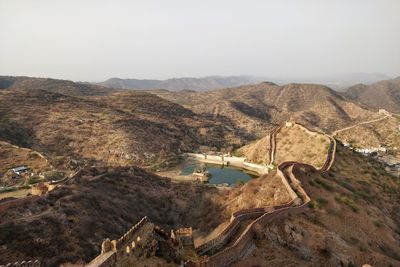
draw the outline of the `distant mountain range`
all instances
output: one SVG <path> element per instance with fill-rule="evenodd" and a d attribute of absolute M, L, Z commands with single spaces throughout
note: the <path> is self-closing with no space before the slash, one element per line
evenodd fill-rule
<path fill-rule="evenodd" d="M 281 79 L 271 79 L 269 80 L 279 84 L 298 83 L 305 83 L 320 84 L 325 85 L 335 90 L 339 91 L 343 91 L 347 88 L 354 85 L 363 83 L 367 85 L 375 83 L 379 81 L 391 79 L 392 78 L 383 74 L 377 73 L 351 73 L 347 74 L 342 74 L 323 76 L 308 77 L 298 78 L 290 78 L 292 77 Z"/>
<path fill-rule="evenodd" d="M 357 101 L 374 108 L 377 109 L 383 108 L 391 112 L 396 113 L 400 113 L 400 77 L 388 80 L 384 80 L 371 84 L 367 85 L 363 84 L 358 84 L 350 87 L 346 90 L 345 95 L 352 100 Z"/>
<path fill-rule="evenodd" d="M 173 78 L 165 80 L 133 79 L 112 78 L 97 84 L 107 87 L 125 89 L 141 89 L 145 90 L 152 89 L 164 89 L 174 91 L 184 90 L 205 91 L 216 89 L 246 85 L 256 84 L 264 80 L 263 78 L 251 76 L 207 76 L 209 77 L 194 78 L 190 77 L 184 78 Z"/>
<path fill-rule="evenodd" d="M 355 73 L 351 74 L 347 74 L 326 76 L 299 78 L 284 78 L 252 76 L 211 76 L 196 78 L 191 77 L 173 78 L 165 80 L 145 79 L 130 79 L 112 78 L 96 84 L 111 88 L 148 90 L 153 89 L 164 89 L 172 91 L 190 90 L 197 91 L 203 91 L 248 85 L 253 85 L 265 81 L 273 82 L 281 85 L 295 82 L 298 83 L 307 83 L 322 84 L 330 87 L 335 90 L 343 90 L 347 87 L 362 83 L 368 85 L 383 80 L 391 79 L 390 77 L 377 73 Z"/>

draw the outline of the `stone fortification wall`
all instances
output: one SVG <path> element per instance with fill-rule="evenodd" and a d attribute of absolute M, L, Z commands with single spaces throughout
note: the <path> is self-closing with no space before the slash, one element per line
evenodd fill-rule
<path fill-rule="evenodd" d="M 23 261 L 11 263 L 9 263 L 5 265 L 0 265 L 0 267 L 40 267 L 45 266 L 38 260 L 31 260 L 27 261 Z"/>
<path fill-rule="evenodd" d="M 147 216 L 143 217 L 138 223 L 133 226 L 122 236 L 117 240 L 116 241 L 116 249 L 118 250 L 120 249 L 130 241 L 131 241 L 134 236 L 137 232 L 148 220 Z"/>
<path fill-rule="evenodd" d="M 336 149 L 336 140 L 330 136 L 327 137 L 331 140 L 326 161 L 321 169 L 317 169 L 313 166 L 307 164 L 296 162 L 285 162 L 279 165 L 277 169 L 277 173 L 281 178 L 290 195 L 292 200 L 287 204 L 271 207 L 242 210 L 232 213 L 231 222 L 227 227 L 228 231 L 223 231 L 220 235 L 196 248 L 196 252 L 201 255 L 221 247 L 232 239 L 236 233 L 231 228 L 238 228 L 237 223 L 241 221 L 245 218 L 249 218 L 256 217 L 253 222 L 246 227 L 246 228 L 232 245 L 217 253 L 208 257 L 203 258 L 197 262 L 188 262 L 186 265 L 200 267 L 228 266 L 236 261 L 247 256 L 255 247 L 253 237 L 257 227 L 263 227 L 267 224 L 276 219 L 282 218 L 290 214 L 296 214 L 306 212 L 311 199 L 301 185 L 301 183 L 293 173 L 298 168 L 305 168 L 309 171 L 315 171 L 324 172 L 329 170 L 334 162 Z M 274 155 L 276 151 L 276 140 L 275 136 L 283 126 L 283 125 L 273 130 L 270 137 L 271 158 L 270 165 L 274 160 Z M 310 131 L 304 127 L 310 134 L 318 134 L 318 133 Z"/>
<path fill-rule="evenodd" d="M 221 165 L 227 165 L 236 167 L 244 169 L 249 171 L 254 172 L 260 175 L 268 173 L 268 169 L 267 166 L 262 165 L 253 163 L 245 162 L 246 158 L 244 157 L 225 157 L 213 155 L 209 155 L 190 153 L 185 154 L 190 158 L 194 159 L 201 162 L 206 163 Z"/>
<path fill-rule="evenodd" d="M 129 246 L 129 252 L 132 247 L 140 238 L 136 236 L 139 231 L 148 221 L 147 216 L 143 217 L 138 223 L 134 225 L 123 235 L 119 239 L 110 241 L 108 238 L 103 241 L 101 247 L 101 253 L 89 263 L 84 266 L 89 267 L 109 267 L 113 266 L 117 263 L 118 259 L 122 257 L 127 254 L 126 247 Z"/>
<path fill-rule="evenodd" d="M 285 162 L 280 164 L 277 168 L 277 172 L 290 195 L 291 201 L 285 204 L 260 208 L 245 209 L 237 211 L 232 214 L 230 222 L 220 234 L 214 238 L 195 248 L 196 253 L 201 256 L 198 261 L 187 261 L 185 266 L 208 267 L 219 267 L 228 266 L 238 260 L 246 257 L 255 249 L 254 236 L 259 227 L 264 227 L 269 223 L 274 220 L 282 218 L 290 214 L 296 214 L 306 212 L 311 199 L 301 185 L 301 183 L 294 174 L 298 168 L 305 168 L 309 171 L 313 171 L 324 172 L 329 170 L 334 162 L 336 149 L 336 140 L 330 136 L 327 137 L 331 140 L 326 161 L 321 169 L 317 169 L 313 166 L 307 164 L 296 162 Z M 114 266 L 117 262 L 119 253 L 141 227 L 147 222 L 147 218 L 145 217 L 118 240 L 107 240 L 102 243 L 102 253 L 94 260 L 99 265 L 88 265 L 105 267 Z M 260 165 L 245 162 L 245 158 L 216 156 L 212 155 L 196 154 L 188 154 L 189 157 L 206 163 L 225 164 L 229 161 L 230 165 L 245 168 L 254 168 L 258 169 L 257 173 L 264 174 L 265 167 Z M 274 156 L 276 152 L 276 135 L 284 125 L 282 125 L 272 130 L 270 138 L 270 166 L 274 161 Z M 243 231 L 239 232 L 243 223 L 252 220 Z M 318 134 L 317 132 L 311 131 L 301 125 L 299 125 L 312 135 Z M 290 122 L 290 126 L 297 125 Z"/>

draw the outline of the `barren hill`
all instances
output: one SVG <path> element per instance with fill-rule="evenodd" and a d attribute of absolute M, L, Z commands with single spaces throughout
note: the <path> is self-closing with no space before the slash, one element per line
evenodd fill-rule
<path fill-rule="evenodd" d="M 399 192 L 400 184 L 398 179 L 387 174 L 381 165 L 349 150 L 339 145 L 333 169 L 326 175 L 298 170 L 295 176 L 300 178 L 303 187 L 313 201 L 311 205 L 312 209 L 308 212 L 271 223 L 259 232 L 256 251 L 254 255 L 234 266 L 324 266 L 361 266 L 366 263 L 379 267 L 390 266 L 398 266 L 400 262 L 399 229 L 400 225 Z"/>
<path fill-rule="evenodd" d="M 265 82 L 260 84 L 212 91 L 203 93 L 189 92 L 175 92 L 161 91 L 153 92 L 162 97 L 180 104 L 198 113 L 211 114 L 216 117 L 226 118 L 236 123 L 237 127 L 243 128 L 256 133 L 260 136 L 264 135 L 271 125 L 275 125 L 288 120 L 297 121 L 304 124 L 309 127 L 316 128 L 328 131 L 348 125 L 353 122 L 362 120 L 373 115 L 373 113 L 367 109 L 346 99 L 338 93 L 325 86 L 310 84 L 291 84 L 283 86 L 279 86 L 269 82 Z"/>
<path fill-rule="evenodd" d="M 346 96 L 353 100 L 358 101 L 376 109 L 385 109 L 391 112 L 396 113 L 400 113 L 400 77 L 395 79 L 381 81 L 370 85 L 359 84 L 348 88 L 346 92 Z"/>
<path fill-rule="evenodd" d="M 4 141 L 0 141 L 0 186 L 7 185 L 7 186 L 16 184 L 20 182 L 21 178 L 12 178 L 13 176 L 10 170 L 12 168 L 25 165 L 29 166 L 31 172 L 36 173 L 47 171 L 52 169 L 50 164 L 47 159 L 43 157 L 40 153 L 29 149 L 18 147 Z"/>
<path fill-rule="evenodd" d="M 326 159 L 330 142 L 329 138 L 322 134 L 308 132 L 305 128 L 300 125 L 288 121 L 287 125 L 283 125 L 276 133 L 276 141 L 275 156 L 273 164 L 278 165 L 286 161 L 293 161 L 306 163 L 314 166 L 318 168 L 321 168 Z M 268 135 L 239 149 L 238 153 L 246 157 L 250 161 L 255 163 L 270 164 L 270 135 Z"/>
<path fill-rule="evenodd" d="M 26 258 L 41 259 L 48 267 L 67 262 L 75 263 L 81 260 L 88 262 L 99 253 L 99 245 L 105 237 L 116 238 L 144 216 L 167 231 L 181 227 L 193 227 L 197 238 L 211 234 L 217 227 L 229 222 L 231 213 L 240 209 L 282 204 L 290 200 L 285 188 L 278 177 L 274 175 L 255 179 L 242 187 L 231 190 L 205 186 L 201 184 L 171 182 L 170 178 L 163 178 L 135 167 L 98 167 L 85 169 L 78 175 L 40 199 L 34 197 L 16 207 L 4 211 L 0 210 L 1 215 L 0 228 L 0 263 Z M 251 202 L 248 198 L 256 196 Z M 45 251 L 42 246 L 49 246 Z"/>
<path fill-rule="evenodd" d="M 45 78 L 19 77 L 7 76 L 0 76 L 0 89 L 17 90 L 30 90 L 39 89 L 61 94 L 73 96 L 81 96 L 104 95 L 116 91 L 115 89 L 107 88 L 98 85 L 94 85 L 86 83 L 76 83 L 71 81 L 55 79 Z"/>
<path fill-rule="evenodd" d="M 378 121 L 366 124 L 356 126 L 343 131 L 339 132 L 336 137 L 340 140 L 351 145 L 352 146 L 358 148 L 375 148 L 384 147 L 388 150 L 387 152 L 391 155 L 400 159 L 400 154 L 399 150 L 400 146 L 400 117 L 395 116 L 391 116 Z"/>
<path fill-rule="evenodd" d="M 206 231 L 212 229 L 225 219 L 217 188 L 200 186 L 187 183 L 172 183 L 169 179 L 160 177 L 146 172 L 138 168 L 118 168 L 98 168 L 86 169 L 78 176 L 66 184 L 52 191 L 43 198 L 32 200 L 15 208 L 9 209 L 1 214 L 0 227 L 0 264 L 28 258 L 42 259 L 46 266 L 57 266 L 62 263 L 69 262 L 75 263 L 80 260 L 89 261 L 100 252 L 101 241 L 106 237 L 117 238 L 144 216 L 148 216 L 152 221 L 166 229 L 190 226 Z"/>
<path fill-rule="evenodd" d="M 83 162 L 94 161 L 107 164 L 118 165 L 140 164 L 147 166 L 169 160 L 177 160 L 177 155 L 182 152 L 195 150 L 201 145 L 216 147 L 226 146 L 243 142 L 238 128 L 234 129 L 229 121 L 220 121 L 195 114 L 191 111 L 154 95 L 143 92 L 128 91 L 98 96 L 75 97 L 40 89 L 23 89 L 17 87 L 9 90 L 0 90 L 0 139 L 4 140 L 19 146 L 31 148 L 49 155 L 53 158 L 59 156 Z"/>
<path fill-rule="evenodd" d="M 185 78 L 173 78 L 165 80 L 152 80 L 130 79 L 112 78 L 97 84 L 104 86 L 113 88 L 130 89 L 165 89 L 174 91 L 181 90 L 186 90 L 205 91 L 230 87 L 250 84 L 254 84 L 260 81 L 260 78 L 249 76 L 207 76 L 209 77 L 193 78 L 189 77 Z"/>

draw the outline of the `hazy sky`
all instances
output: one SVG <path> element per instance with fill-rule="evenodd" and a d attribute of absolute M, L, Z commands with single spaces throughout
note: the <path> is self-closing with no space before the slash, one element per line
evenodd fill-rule
<path fill-rule="evenodd" d="M 92 81 L 103 80 L 110 77 L 135 78 L 163 78 L 189 76 L 224 75 L 256 75 L 270 77 L 306 77 L 359 72 L 377 72 L 392 76 L 400 76 L 400 0 L 226 0 L 129 0 L 103 0 L 0 0 L 0 75 L 22 75 Z"/>

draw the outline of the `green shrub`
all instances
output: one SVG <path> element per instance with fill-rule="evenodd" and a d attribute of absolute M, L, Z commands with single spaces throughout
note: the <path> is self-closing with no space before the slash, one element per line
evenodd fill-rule
<path fill-rule="evenodd" d="M 378 220 L 374 220 L 373 222 L 376 227 L 379 228 L 383 227 L 384 225 L 382 221 Z"/>
<path fill-rule="evenodd" d="M 16 190 L 18 188 L 14 187 L 6 187 L 2 189 L 1 188 L 0 193 L 2 193 L 11 192 Z"/>
<path fill-rule="evenodd" d="M 324 207 L 327 203 L 328 205 L 328 201 L 325 199 L 321 197 L 316 199 L 317 204 L 321 207 Z"/>
<path fill-rule="evenodd" d="M 64 175 L 62 172 L 56 171 L 51 172 L 50 174 L 47 178 L 47 180 L 57 180 L 55 181 L 62 179 Z"/>
<path fill-rule="evenodd" d="M 340 203 L 342 203 L 346 205 L 354 212 L 358 212 L 359 210 L 358 206 L 356 204 L 353 200 L 348 197 L 343 195 L 338 195 L 340 196 L 335 196 L 335 200 Z"/>
<path fill-rule="evenodd" d="M 343 187 L 352 192 L 355 192 L 356 190 L 351 184 L 346 181 L 343 180 L 339 180 L 339 184 Z"/>
<path fill-rule="evenodd" d="M 28 183 L 32 185 L 33 184 L 35 184 L 39 182 L 40 180 L 41 179 L 37 176 L 33 176 L 29 178 Z"/>
<path fill-rule="evenodd" d="M 332 192 L 334 188 L 332 186 L 317 178 L 314 180 L 316 184 L 320 185 L 322 187 L 326 190 L 331 192 L 331 190 Z"/>
<path fill-rule="evenodd" d="M 239 150 L 236 150 L 232 152 L 232 156 L 239 157 L 243 157 L 244 155 L 244 153 L 243 152 Z"/>

